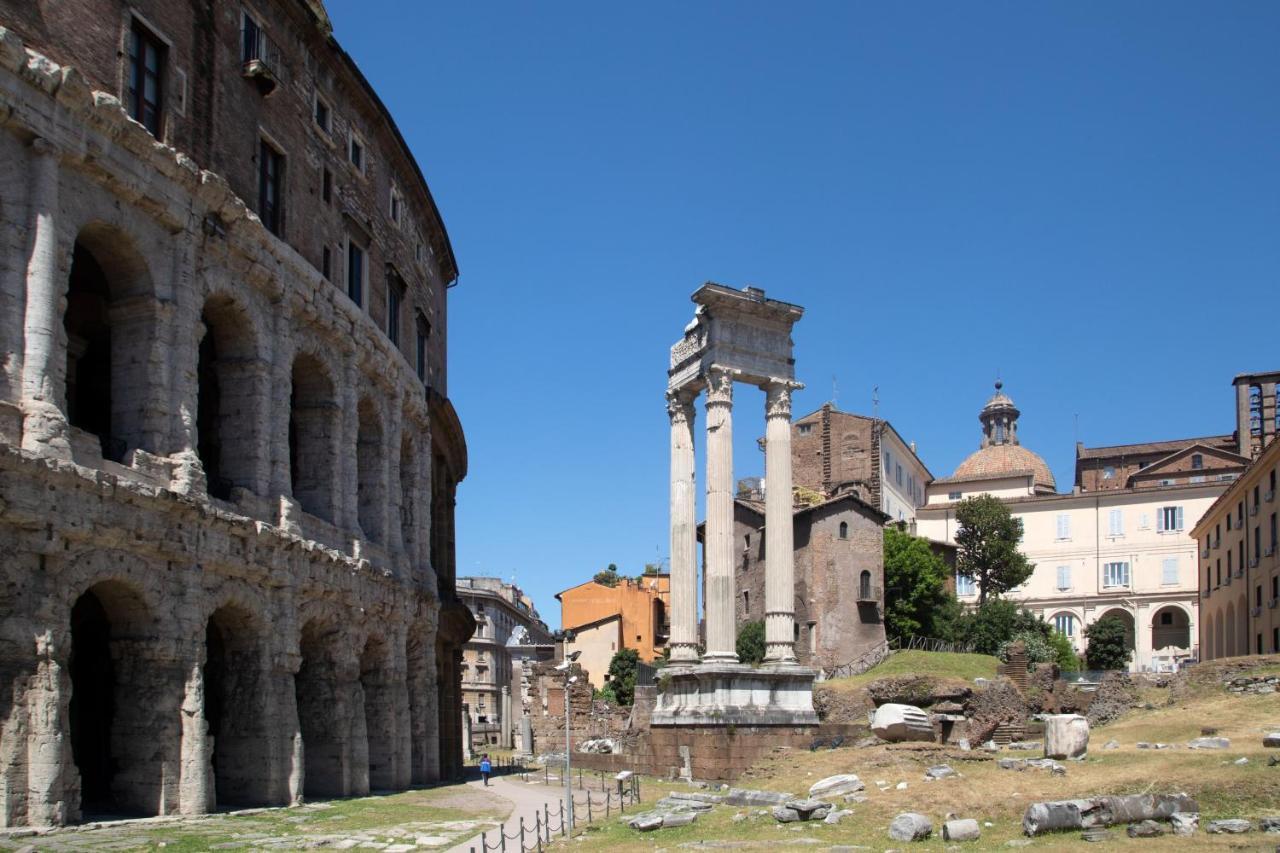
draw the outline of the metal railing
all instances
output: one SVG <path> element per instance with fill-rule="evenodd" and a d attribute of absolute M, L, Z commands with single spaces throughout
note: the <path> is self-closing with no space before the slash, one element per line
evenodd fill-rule
<path fill-rule="evenodd" d="M 616 812 L 624 815 L 627 805 L 633 806 L 641 802 L 639 779 L 633 774 L 626 783 L 619 781 L 617 791 L 603 790 L 603 802 L 599 802 L 590 790 L 586 791 L 582 803 L 576 795 L 573 799 L 572 826 L 566 814 L 566 803 L 562 799 L 554 816 L 548 804 L 544 803 L 541 812 L 535 814 L 533 826 L 527 826 L 525 816 L 519 816 L 513 832 L 508 833 L 504 824 L 493 830 L 481 833 L 479 852 L 515 850 L 519 853 L 541 852 L 544 845 L 550 845 L 555 835 L 566 839 L 580 826 L 592 824 L 597 818 L 608 819 Z M 471 846 L 471 853 L 476 853 L 477 847 Z M 496 836 L 491 842 L 490 831 Z"/>
<path fill-rule="evenodd" d="M 653 686 L 656 682 L 656 668 L 650 665 L 643 663 L 637 663 L 636 668 L 635 687 L 648 686 Z"/>
<path fill-rule="evenodd" d="M 894 638 L 878 644 L 847 663 L 821 670 L 824 680 L 853 676 L 864 673 L 897 651 L 916 650 L 946 653 L 970 653 L 973 646 L 934 638 L 920 637 L 912 635 L 905 640 Z"/>

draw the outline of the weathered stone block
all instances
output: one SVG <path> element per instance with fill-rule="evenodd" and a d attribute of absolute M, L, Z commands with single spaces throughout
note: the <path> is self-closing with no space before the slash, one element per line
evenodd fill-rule
<path fill-rule="evenodd" d="M 878 707 L 874 714 L 871 727 L 873 732 L 880 738 L 890 741 L 934 741 L 934 733 L 929 717 L 919 707 L 894 703 L 888 703 Z"/>
<path fill-rule="evenodd" d="M 894 818 L 890 825 L 888 832 L 890 838 L 899 841 L 919 841 L 927 839 L 932 835 L 933 828 L 930 818 L 917 813 L 903 813 Z"/>
<path fill-rule="evenodd" d="M 974 841 L 980 839 L 981 831 L 977 819 L 954 819 L 946 821 L 943 825 L 943 838 L 947 841 Z"/>
<path fill-rule="evenodd" d="M 865 785 L 856 774 L 848 773 L 827 777 L 813 784 L 809 790 L 809 796 L 815 798 L 828 798 L 856 793 L 865 789 Z"/>
<path fill-rule="evenodd" d="M 1044 752 L 1045 757 L 1055 759 L 1067 759 L 1081 757 L 1087 753 L 1089 738 L 1089 723 L 1085 717 L 1073 714 L 1064 714 L 1045 717 Z"/>

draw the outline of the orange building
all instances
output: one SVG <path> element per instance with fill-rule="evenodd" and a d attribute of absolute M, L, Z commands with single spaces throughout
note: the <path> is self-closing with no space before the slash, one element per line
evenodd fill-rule
<path fill-rule="evenodd" d="M 669 629 L 668 609 L 670 592 L 670 575 L 665 573 L 647 575 L 637 578 L 620 577 L 615 587 L 589 581 L 556 594 L 562 606 L 562 628 L 582 636 L 568 644 L 569 651 L 587 644 L 592 648 L 581 648 L 585 652 L 595 652 L 585 656 L 605 661 L 604 670 L 613 653 L 622 648 L 636 648 L 642 661 L 651 661 L 661 655 L 668 639 Z M 600 664 L 589 669 L 593 683 L 603 677 L 605 671 L 597 672 Z M 592 630 L 605 625 L 609 626 L 607 631 Z M 611 648 L 593 647 L 606 642 Z"/>

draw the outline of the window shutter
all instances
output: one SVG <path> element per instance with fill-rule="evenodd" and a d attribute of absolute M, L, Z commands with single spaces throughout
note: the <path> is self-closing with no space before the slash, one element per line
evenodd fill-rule
<path fill-rule="evenodd" d="M 1165 508 L 1160 508 L 1157 512 L 1157 528 L 1158 532 L 1163 532 L 1165 529 Z"/>
<path fill-rule="evenodd" d="M 1184 529 L 1184 512 L 1183 507 L 1179 506 L 1176 510 L 1176 529 L 1180 530 Z"/>

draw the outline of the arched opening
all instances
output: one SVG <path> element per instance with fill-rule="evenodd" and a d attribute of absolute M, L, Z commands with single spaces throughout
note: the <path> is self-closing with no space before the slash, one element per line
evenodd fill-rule
<path fill-rule="evenodd" d="M 1105 618 L 1115 618 L 1121 620 L 1125 626 L 1125 646 L 1130 652 L 1129 662 L 1132 667 L 1136 664 L 1135 654 L 1136 650 L 1136 629 L 1134 617 L 1127 609 L 1115 608 L 1105 612 L 1099 617 L 1099 621 Z"/>
<path fill-rule="evenodd" d="M 211 760 L 215 783 L 215 800 L 220 806 L 270 805 L 269 775 L 262 766 L 268 754 L 268 738 L 264 726 L 266 681 L 261 650 L 261 630 L 248 612 L 232 604 L 218 609 L 210 616 L 206 628 L 206 658 L 203 671 L 204 691 L 204 714 L 213 748 Z"/>
<path fill-rule="evenodd" d="M 345 705 L 340 703 L 335 662 L 340 634 L 335 626 L 313 619 L 303 627 L 300 641 L 301 665 L 295 677 L 295 696 L 304 752 L 304 796 L 318 798 L 345 796 L 348 792 L 348 742 Z"/>
<path fill-rule="evenodd" d="M 1231 657 L 1237 655 L 1237 646 L 1236 611 L 1234 603 L 1228 603 L 1224 613 L 1223 640 L 1224 640 L 1222 657 Z"/>
<path fill-rule="evenodd" d="M 417 531 L 415 522 L 416 508 L 415 493 L 417 481 L 416 459 L 412 439 L 407 435 L 402 438 L 399 471 L 400 495 L 400 522 L 401 544 L 404 552 L 410 556 L 412 564 L 416 564 L 417 546 Z"/>
<path fill-rule="evenodd" d="M 395 788 L 395 723 L 396 717 L 394 681 L 390 663 L 390 647 L 381 637 L 373 636 L 368 639 L 360 659 L 360 681 L 364 698 L 364 716 L 367 741 L 369 788 L 375 790 L 389 790 Z"/>
<path fill-rule="evenodd" d="M 436 780 L 438 773 L 435 723 L 431 715 L 432 704 L 428 699 L 436 699 L 436 687 L 433 681 L 435 647 L 419 619 L 411 624 L 406 647 L 407 678 L 410 744 L 410 784 L 425 784 Z"/>
<path fill-rule="evenodd" d="M 872 587 L 872 577 L 871 572 L 867 570 L 863 570 L 860 574 L 859 579 L 859 600 L 864 601 L 868 601 L 873 598 Z"/>
<path fill-rule="evenodd" d="M 383 458 L 383 436 L 381 420 L 373 403 L 367 398 L 362 398 L 358 405 L 357 482 L 359 523 L 365 537 L 372 542 L 382 542 L 384 535 L 385 504 L 384 487 L 386 473 Z"/>
<path fill-rule="evenodd" d="M 1226 656 L 1226 639 L 1225 630 L 1226 616 L 1225 611 L 1219 611 L 1214 622 L 1214 658 L 1221 658 Z"/>
<path fill-rule="evenodd" d="M 67 336 L 66 393 L 67 418 L 71 425 L 99 437 L 104 457 L 121 462 L 125 453 L 111 431 L 112 393 L 112 338 L 109 314 L 110 290 L 106 274 L 92 253 L 77 239 L 73 251 L 64 324 Z"/>
<path fill-rule="evenodd" d="M 143 602 L 131 589 L 117 581 L 97 583 L 78 598 L 71 609 L 71 651 L 69 670 L 72 689 L 68 713 L 72 756 L 81 777 L 81 810 L 83 815 L 104 814 L 160 814 L 160 771 L 155 732 L 150 730 L 145 686 L 141 682 L 148 666 L 136 655 L 151 620 Z"/>
<path fill-rule="evenodd" d="M 203 335 L 200 340 L 198 357 L 197 450 L 206 476 L 208 493 L 214 497 L 228 501 L 233 487 L 253 488 L 258 440 L 256 412 L 260 405 L 255 381 L 256 349 L 245 312 L 228 296 L 213 296 L 206 302 L 202 314 Z"/>
<path fill-rule="evenodd" d="M 848 535 L 849 527 L 847 522 L 842 521 L 839 525 L 839 539 L 847 539 Z"/>
<path fill-rule="evenodd" d="M 1234 655 L 1250 655 L 1251 647 L 1250 639 L 1248 635 L 1249 625 L 1249 611 L 1247 601 L 1243 593 L 1238 600 L 1236 607 L 1237 620 L 1236 625 L 1237 633 Z"/>
<path fill-rule="evenodd" d="M 123 463 L 129 448 L 147 447 L 143 434 L 143 420 L 148 409 L 147 390 L 151 375 L 139 366 L 147 365 L 155 318 L 148 312 L 138 310 L 138 299 L 151 297 L 150 277 L 141 256 L 137 254 L 126 235 L 98 222 L 82 229 L 74 244 L 68 280 L 67 305 L 63 318 L 67 341 L 64 381 L 67 419 L 70 425 L 98 437 L 104 459 Z"/>
<path fill-rule="evenodd" d="M 336 450 L 335 441 L 338 431 L 338 405 L 333 381 L 316 356 L 304 353 L 297 356 L 293 364 L 289 434 L 289 453 L 292 493 L 305 511 L 331 523 L 334 519 Z"/>
<path fill-rule="evenodd" d="M 1190 619 L 1182 608 L 1174 606 L 1165 606 L 1156 611 L 1152 618 L 1152 651 L 1159 652 L 1169 647 L 1188 652 L 1191 646 Z"/>

